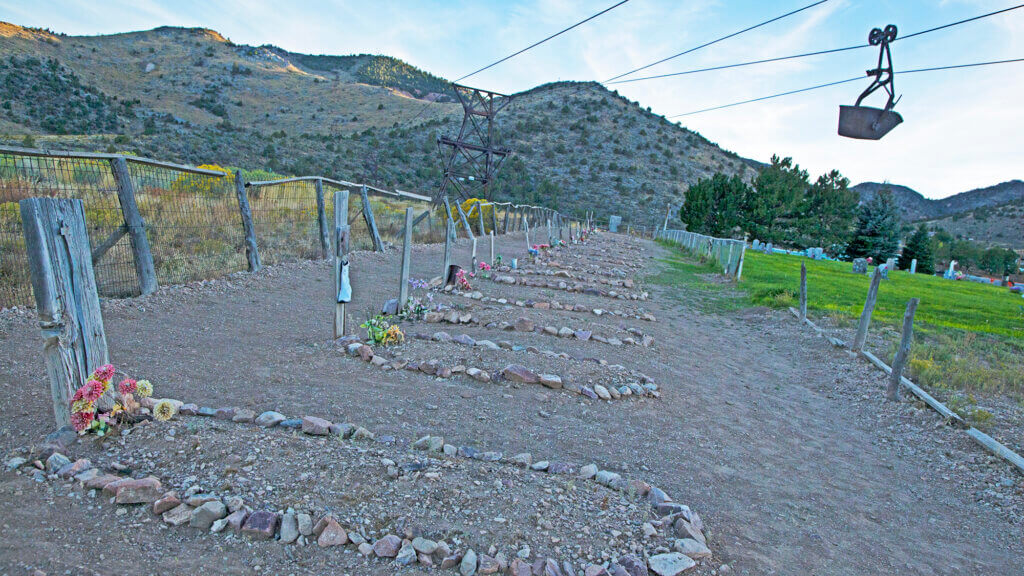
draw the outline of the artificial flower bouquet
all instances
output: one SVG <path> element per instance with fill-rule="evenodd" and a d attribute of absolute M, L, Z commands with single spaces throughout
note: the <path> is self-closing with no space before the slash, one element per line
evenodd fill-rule
<path fill-rule="evenodd" d="M 121 380 L 115 392 L 112 383 L 117 370 L 110 364 L 106 364 L 97 368 L 74 394 L 71 400 L 71 425 L 80 434 L 94 433 L 98 436 L 105 436 L 112 426 L 122 423 L 129 423 L 137 420 L 141 412 L 141 400 L 152 397 L 153 389 L 152 384 L 147 380 L 137 380 L 127 377 Z M 160 400 L 153 405 L 153 417 L 158 420 L 169 420 L 176 412 L 176 406 L 171 400 Z"/>

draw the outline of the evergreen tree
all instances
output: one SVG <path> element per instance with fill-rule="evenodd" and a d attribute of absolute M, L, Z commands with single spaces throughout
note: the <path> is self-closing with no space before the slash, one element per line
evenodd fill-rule
<path fill-rule="evenodd" d="M 743 209 L 747 224 L 744 228 L 754 237 L 767 241 L 780 242 L 790 236 L 787 229 L 792 225 L 791 219 L 804 198 L 809 186 L 809 177 L 807 171 L 802 169 L 789 157 L 783 158 L 773 155 L 770 165 L 761 170 L 753 185 L 756 194 L 747 194 Z"/>
<path fill-rule="evenodd" d="M 728 177 L 719 173 L 708 179 L 701 179 L 687 191 L 685 202 L 680 210 L 680 218 L 685 225 L 687 230 L 714 236 L 730 236 L 735 228 L 743 225 L 743 205 L 751 190 L 739 176 Z"/>
<path fill-rule="evenodd" d="M 898 263 L 899 268 L 905 270 L 909 270 L 913 260 L 916 259 L 917 263 L 916 271 L 923 274 L 934 274 L 934 260 L 932 252 L 931 242 L 926 225 L 920 224 L 914 233 L 908 240 L 899 258 Z"/>
<path fill-rule="evenodd" d="M 850 258 L 871 257 L 877 262 L 883 262 L 897 252 L 900 234 L 901 222 L 897 206 L 890 191 L 885 189 L 878 191 L 873 198 L 861 206 L 856 229 L 854 236 L 847 249 L 847 254 Z"/>
<path fill-rule="evenodd" d="M 858 193 L 849 190 L 849 180 L 841 175 L 838 171 L 833 170 L 827 174 L 820 176 L 816 182 L 810 186 L 801 202 L 797 219 L 795 243 L 803 247 L 820 246 L 828 248 L 831 253 L 838 253 L 849 242 L 858 203 Z"/>

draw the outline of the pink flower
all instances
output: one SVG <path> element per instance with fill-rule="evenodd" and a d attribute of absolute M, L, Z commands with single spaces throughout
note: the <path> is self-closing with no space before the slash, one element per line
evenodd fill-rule
<path fill-rule="evenodd" d="M 135 379 L 126 378 L 118 385 L 118 389 L 121 395 L 124 396 L 135 393 L 137 387 L 137 383 Z"/>
<path fill-rule="evenodd" d="M 71 423 L 74 429 L 80 432 L 88 428 L 92 423 L 95 416 L 93 412 L 76 412 L 71 415 Z"/>
<path fill-rule="evenodd" d="M 113 377 L 115 373 L 114 367 L 110 364 L 106 364 L 95 369 L 94 374 L 96 379 L 102 381 L 110 381 Z"/>
<path fill-rule="evenodd" d="M 78 396 L 78 392 L 81 392 L 81 397 L 75 399 L 83 399 L 91 403 L 95 402 L 103 395 L 104 389 L 103 383 L 96 380 L 90 380 L 76 392 L 76 397 Z"/>

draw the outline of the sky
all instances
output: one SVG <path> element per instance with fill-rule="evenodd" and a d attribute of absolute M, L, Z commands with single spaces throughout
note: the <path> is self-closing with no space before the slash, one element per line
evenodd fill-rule
<path fill-rule="evenodd" d="M 869 80 L 676 119 L 727 149 L 762 162 L 774 155 L 789 156 L 815 176 L 836 168 L 853 182 L 872 181 L 906 185 L 934 199 L 1024 176 L 1024 63 L 900 76 L 899 70 L 1024 57 L 1024 9 L 892 44 L 898 105 L 905 122 L 880 141 L 854 141 L 836 135 L 839 104 L 853 104 Z M 107 34 L 172 25 L 210 27 L 240 44 L 273 44 L 291 51 L 318 54 L 380 53 L 395 56 L 442 77 L 454 79 L 501 58 L 616 3 L 612 0 L 473 0 L 341 1 L 227 0 L 223 1 L 93 0 L 0 0 L 0 20 L 76 35 Z M 812 0 L 633 0 L 557 38 L 462 82 L 507 94 L 557 80 L 603 80 L 810 4 Z M 1015 5 L 1017 0 L 829 0 L 822 5 L 643 71 L 637 77 L 866 43 L 869 29 L 895 23 L 903 35 Z M 607 86 L 657 113 L 668 116 L 858 76 L 876 64 L 878 49 L 865 49 L 743 68 Z M 885 102 L 880 90 L 864 104 L 880 106 Z"/>

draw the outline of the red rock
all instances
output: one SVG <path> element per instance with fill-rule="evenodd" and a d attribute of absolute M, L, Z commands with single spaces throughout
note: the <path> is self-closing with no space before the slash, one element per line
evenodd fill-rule
<path fill-rule="evenodd" d="M 72 463 L 64 466 L 57 473 L 61 478 L 68 479 L 92 467 L 90 460 L 86 459 L 79 459 Z"/>
<path fill-rule="evenodd" d="M 306 434 L 322 436 L 328 435 L 331 422 L 328 421 L 322 418 L 310 416 L 304 416 L 302 419 L 302 431 Z"/>
<path fill-rule="evenodd" d="M 518 558 L 512 560 L 510 567 L 510 572 L 511 576 L 532 576 L 531 565 Z"/>
<path fill-rule="evenodd" d="M 249 536 L 254 539 L 261 540 L 269 540 L 273 538 L 276 532 L 279 521 L 279 516 L 275 513 L 267 511 L 255 511 L 246 519 L 241 529 L 241 533 Z"/>
<path fill-rule="evenodd" d="M 377 540 L 373 545 L 374 552 L 378 557 L 387 558 L 393 558 L 397 556 L 402 544 L 401 539 L 394 535 L 389 534 Z"/>
<path fill-rule="evenodd" d="M 348 541 L 347 533 L 343 527 L 331 516 L 326 524 L 320 533 L 317 542 L 320 547 L 327 547 L 345 545 Z"/>
<path fill-rule="evenodd" d="M 248 511 L 244 509 L 239 509 L 232 513 L 227 518 L 227 523 L 235 533 L 240 532 L 246 520 L 248 517 Z"/>
<path fill-rule="evenodd" d="M 99 489 L 101 490 L 111 483 L 123 479 L 123 477 L 110 474 L 105 474 L 86 481 L 84 485 L 86 489 Z"/>
<path fill-rule="evenodd" d="M 161 498 L 164 492 L 160 482 L 156 477 L 151 476 L 141 479 L 125 479 L 109 484 L 104 488 L 104 492 L 111 491 L 111 486 L 115 486 L 113 490 L 115 497 L 115 503 L 120 504 L 130 504 L 151 503 Z"/>
<path fill-rule="evenodd" d="M 539 382 L 539 377 L 534 373 L 522 365 L 512 364 L 503 369 L 502 376 L 506 379 L 514 382 L 527 383 L 531 384 Z"/>
<path fill-rule="evenodd" d="M 373 350 L 370 346 L 363 344 L 358 350 L 358 354 L 361 359 L 365 362 L 371 361 L 374 356 Z"/>
<path fill-rule="evenodd" d="M 180 499 L 172 493 L 169 493 L 153 503 L 153 513 L 159 515 L 160 515 L 176 507 L 181 504 Z"/>

